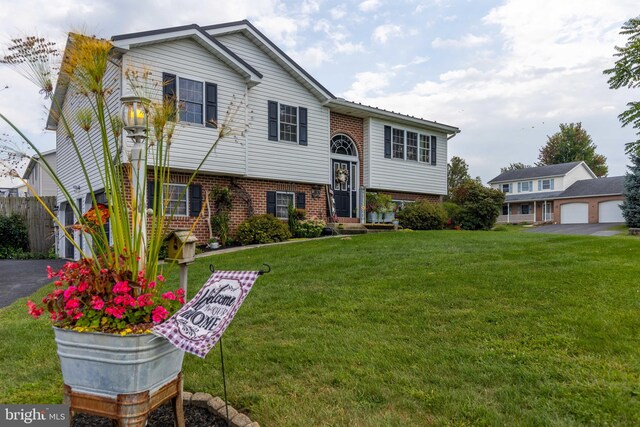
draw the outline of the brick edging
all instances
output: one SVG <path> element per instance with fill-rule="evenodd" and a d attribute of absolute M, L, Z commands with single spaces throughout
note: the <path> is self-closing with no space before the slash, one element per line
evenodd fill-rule
<path fill-rule="evenodd" d="M 208 393 L 198 392 L 193 393 L 189 392 L 183 392 L 183 402 L 184 406 L 193 406 L 208 409 L 209 412 L 218 416 L 226 420 L 227 409 L 225 407 L 225 402 L 219 397 L 214 397 Z M 233 427 L 260 427 L 259 423 L 253 421 L 246 415 L 237 411 L 236 409 L 229 405 L 228 410 L 230 425 Z"/>

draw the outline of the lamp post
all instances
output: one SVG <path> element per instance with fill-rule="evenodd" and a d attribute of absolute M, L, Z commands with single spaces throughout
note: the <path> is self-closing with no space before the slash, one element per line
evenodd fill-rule
<path fill-rule="evenodd" d="M 122 107 L 122 117 L 123 127 L 127 132 L 128 136 L 133 142 L 133 146 L 131 151 L 132 183 L 133 190 L 132 201 L 134 208 L 132 222 L 139 227 L 140 233 L 140 249 L 138 255 L 143 266 L 145 262 L 147 225 L 146 216 L 146 150 L 144 146 L 147 138 L 147 112 L 145 106 L 150 102 L 144 98 L 131 96 L 131 97 L 121 97 Z"/>

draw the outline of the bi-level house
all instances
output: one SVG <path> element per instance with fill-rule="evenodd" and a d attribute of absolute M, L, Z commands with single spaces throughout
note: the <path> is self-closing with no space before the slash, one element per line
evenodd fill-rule
<path fill-rule="evenodd" d="M 502 173 L 489 181 L 490 186 L 505 192 L 505 202 L 502 213 L 498 218 L 497 223 L 541 223 L 548 222 L 568 224 L 587 223 L 611 223 L 624 222 L 620 208 L 623 199 L 624 176 L 602 178 L 598 178 L 582 160 L 574 162 L 513 170 Z"/>
<path fill-rule="evenodd" d="M 335 211 L 339 222 L 358 222 L 364 219 L 363 205 L 364 193 L 370 191 L 390 193 L 396 201 L 430 200 L 439 202 L 447 192 L 447 142 L 460 131 L 456 127 L 355 103 L 336 97 L 246 20 L 210 26 L 191 25 L 113 36 L 111 40 L 114 46 L 107 79 L 112 86 L 109 104 L 113 112 L 119 108 L 120 98 L 130 94 L 125 77 L 127 70 L 147 70 L 151 77 L 162 84 L 164 95 L 174 96 L 180 111 L 171 150 L 172 186 L 183 190 L 190 172 L 195 169 L 218 131 L 210 126 L 210 121 L 225 122 L 228 109 L 241 104 L 243 109 L 235 115 L 249 128 L 241 138 L 222 140 L 195 180 L 174 219 L 173 227 L 189 227 L 200 213 L 203 196 L 215 186 L 227 187 L 232 191 L 234 202 L 231 218 L 232 229 L 251 215 L 267 212 L 285 220 L 289 203 L 305 209 L 309 216 L 327 218 L 329 189 L 333 191 Z M 61 75 L 55 93 L 55 99 L 48 122 L 48 129 L 57 130 L 58 173 L 67 188 L 75 188 L 75 199 L 88 205 L 88 193 L 74 165 L 75 155 L 65 141 L 66 135 L 58 124 L 59 108 L 70 118 L 82 105 L 82 99 L 74 95 Z M 61 196 L 59 202 L 63 223 L 72 224 L 75 220 Z M 206 221 L 200 221 L 196 229 L 198 239 L 205 242 L 208 237 Z M 73 258 L 73 247 L 67 247 L 61 254 Z M 163 93 L 156 93 L 158 101 Z"/>

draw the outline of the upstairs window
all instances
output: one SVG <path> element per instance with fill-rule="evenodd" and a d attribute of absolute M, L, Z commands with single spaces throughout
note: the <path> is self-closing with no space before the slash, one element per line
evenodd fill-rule
<path fill-rule="evenodd" d="M 298 107 L 279 103 L 275 101 L 268 101 L 268 139 L 274 141 L 296 142 L 300 145 L 308 145 L 307 138 L 307 109 L 303 107 Z"/>
<path fill-rule="evenodd" d="M 533 182 L 531 181 L 525 181 L 523 182 L 518 182 L 518 192 L 528 192 L 533 191 Z"/>
<path fill-rule="evenodd" d="M 404 159 L 404 130 L 393 128 L 392 131 L 392 157 L 396 159 Z"/>
<path fill-rule="evenodd" d="M 407 131 L 407 160 L 412 161 L 418 161 L 418 134 L 414 132 Z"/>
<path fill-rule="evenodd" d="M 288 105 L 280 104 L 280 139 L 284 141 L 297 142 L 297 135 L 298 111 L 297 107 L 290 106 Z"/>
<path fill-rule="evenodd" d="M 430 147 L 429 136 L 420 134 L 419 160 L 420 162 L 429 163 L 430 161 L 430 151 L 431 151 Z"/>
<path fill-rule="evenodd" d="M 163 73 L 163 97 L 165 101 L 176 102 L 179 118 L 181 122 L 197 124 L 203 124 L 207 127 L 217 127 L 217 84 L 178 77 L 172 74 Z M 175 116 L 170 119 L 175 121 Z"/>
<path fill-rule="evenodd" d="M 511 185 L 510 183 L 508 184 L 502 184 L 502 192 L 505 193 L 510 193 L 511 191 Z"/>
<path fill-rule="evenodd" d="M 553 190 L 554 188 L 554 179 L 552 178 L 550 179 L 546 179 L 538 180 L 538 189 L 539 191 L 546 190 Z"/>

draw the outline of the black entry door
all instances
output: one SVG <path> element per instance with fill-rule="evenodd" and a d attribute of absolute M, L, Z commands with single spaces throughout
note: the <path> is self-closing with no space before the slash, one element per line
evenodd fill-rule
<path fill-rule="evenodd" d="M 70 228 L 74 223 L 74 216 L 73 209 L 68 202 L 65 207 L 65 229 L 73 236 L 74 231 Z M 74 245 L 67 239 L 65 239 L 65 257 L 73 259 L 74 257 Z"/>
<path fill-rule="evenodd" d="M 350 174 L 351 168 L 351 162 L 340 160 L 332 160 L 332 178 L 334 195 L 337 217 L 351 217 L 351 178 Z"/>

